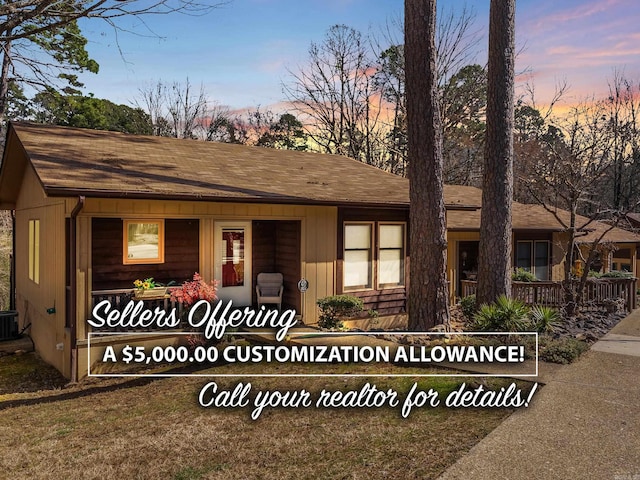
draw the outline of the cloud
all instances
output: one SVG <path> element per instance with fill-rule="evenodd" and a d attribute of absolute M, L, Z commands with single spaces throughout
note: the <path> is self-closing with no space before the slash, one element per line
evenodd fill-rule
<path fill-rule="evenodd" d="M 532 15 L 528 21 L 525 21 L 527 31 L 530 33 L 538 33 L 566 29 L 568 23 L 584 22 L 588 20 L 592 20 L 594 16 L 611 12 L 626 4 L 630 7 L 634 5 L 627 0 L 597 0 L 589 3 L 574 5 L 561 10 L 552 11 L 546 15 L 538 16 Z M 600 17 L 596 21 L 603 21 Z"/>

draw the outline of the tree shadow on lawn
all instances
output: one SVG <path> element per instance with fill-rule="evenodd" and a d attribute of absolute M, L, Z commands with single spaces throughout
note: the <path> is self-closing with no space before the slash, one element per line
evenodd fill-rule
<path fill-rule="evenodd" d="M 15 407 L 50 403 L 89 396 L 100 393 L 110 392 L 122 389 L 143 386 L 167 377 L 144 376 L 134 377 L 100 378 L 97 385 L 93 378 L 74 384 L 69 384 L 67 379 L 56 369 L 42 360 L 35 352 L 25 354 L 0 357 L 0 411 Z M 162 374 L 185 373 L 191 373 L 209 368 L 214 365 L 192 365 L 188 366 L 178 366 L 163 370 Z M 24 397 L 1 400 L 4 396 L 24 395 Z"/>

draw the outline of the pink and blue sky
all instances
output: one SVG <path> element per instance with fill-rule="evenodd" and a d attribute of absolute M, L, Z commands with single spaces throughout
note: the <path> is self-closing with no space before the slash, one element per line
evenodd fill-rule
<path fill-rule="evenodd" d="M 288 79 L 287 68 L 294 70 L 305 62 L 310 41 L 320 42 L 328 28 L 336 24 L 345 24 L 364 32 L 377 31 L 389 21 L 403 16 L 403 2 L 399 0 L 233 0 L 203 17 L 180 15 L 145 17 L 146 25 L 163 38 L 149 35 L 142 23 L 134 21 L 124 26 L 147 36 L 138 36 L 121 32 L 116 43 L 115 35 L 107 24 L 84 21 L 82 28 L 89 41 L 88 51 L 100 65 L 100 74 L 82 76 L 87 92 L 120 103 L 131 104 L 138 95 L 138 89 L 159 79 L 168 82 L 189 80 L 194 85 L 203 85 L 210 99 L 238 110 L 259 105 L 267 107 L 284 101 L 281 84 Z M 517 0 L 516 36 L 520 52 L 517 61 L 517 70 L 531 69 L 539 104 L 549 100 L 558 82 L 566 81 L 571 86 L 564 102 L 572 102 L 592 95 L 603 96 L 615 70 L 623 71 L 628 78 L 640 83 L 640 1 L 632 0 Z M 461 9 L 464 4 L 476 13 L 475 28 L 483 34 L 476 62 L 486 63 L 486 50 L 489 0 L 439 0 L 438 5 L 445 10 Z"/>

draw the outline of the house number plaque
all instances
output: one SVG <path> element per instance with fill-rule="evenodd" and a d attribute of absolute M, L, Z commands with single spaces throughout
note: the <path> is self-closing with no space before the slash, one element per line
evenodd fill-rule
<path fill-rule="evenodd" d="M 303 293 L 307 291 L 309 284 L 307 280 L 303 278 L 301 279 L 300 279 L 297 285 L 300 292 Z"/>

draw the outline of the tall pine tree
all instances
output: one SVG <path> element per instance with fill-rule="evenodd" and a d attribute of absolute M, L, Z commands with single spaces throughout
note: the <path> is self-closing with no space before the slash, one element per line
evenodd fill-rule
<path fill-rule="evenodd" d="M 490 18 L 488 76 L 486 119 L 486 135 L 478 269 L 478 283 L 477 298 L 478 304 L 493 302 L 500 295 L 511 296 L 512 225 L 513 169 L 514 91 L 515 11 L 515 0 L 490 0 Z"/>
<path fill-rule="evenodd" d="M 448 302 L 448 287 L 446 275 L 446 222 L 444 201 L 442 135 L 442 129 L 438 101 L 435 36 L 436 20 L 436 0 L 405 0 L 405 59 L 408 133 L 408 154 L 410 189 L 410 277 L 408 302 L 409 330 L 424 331 L 438 324 L 449 324 Z"/>

